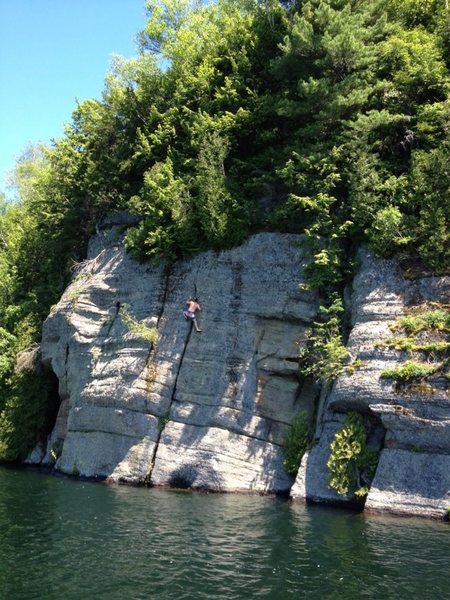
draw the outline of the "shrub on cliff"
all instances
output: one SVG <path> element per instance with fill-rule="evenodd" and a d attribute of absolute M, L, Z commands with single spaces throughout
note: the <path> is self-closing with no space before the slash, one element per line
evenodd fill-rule
<path fill-rule="evenodd" d="M 302 458 L 307 449 L 310 442 L 310 417 L 306 411 L 302 411 L 294 417 L 289 431 L 284 442 L 283 452 L 284 454 L 284 466 L 287 473 L 294 476 L 297 474 Z"/>
<path fill-rule="evenodd" d="M 345 347 L 342 334 L 342 325 L 341 321 L 344 310 L 341 299 L 335 296 L 329 307 L 321 306 L 319 310 L 320 321 L 314 322 L 312 330 L 307 335 L 307 343 L 301 349 L 299 355 L 300 373 L 304 376 L 313 376 L 319 383 L 328 384 L 342 372 L 349 357 L 349 354 Z"/>
<path fill-rule="evenodd" d="M 377 452 L 366 444 L 367 437 L 363 418 L 359 413 L 349 412 L 343 426 L 335 435 L 330 445 L 330 454 L 327 464 L 330 473 L 329 478 L 329 487 L 334 490 L 340 495 L 354 494 L 359 497 L 367 494 L 369 486 L 375 472 L 378 459 Z"/>

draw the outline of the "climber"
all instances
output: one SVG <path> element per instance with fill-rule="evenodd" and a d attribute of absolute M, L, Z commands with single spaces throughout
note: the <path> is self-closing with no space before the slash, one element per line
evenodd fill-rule
<path fill-rule="evenodd" d="M 186 301 L 187 309 L 183 313 L 186 320 L 192 321 L 197 332 L 201 332 L 202 331 L 199 326 L 197 320 L 196 316 L 196 312 L 202 310 L 197 298 L 196 297 L 190 298 Z"/>

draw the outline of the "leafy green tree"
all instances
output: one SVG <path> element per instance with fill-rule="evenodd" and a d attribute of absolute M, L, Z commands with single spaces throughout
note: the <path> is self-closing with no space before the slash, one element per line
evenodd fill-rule
<path fill-rule="evenodd" d="M 390 16 L 400 21 L 405 26 L 409 28 L 416 27 L 421 25 L 429 28 L 434 26 L 445 16 L 445 12 L 449 11 L 447 0 L 387 0 L 386 6 Z"/>
<path fill-rule="evenodd" d="M 191 200 L 188 187 L 182 180 L 174 175 L 172 162 L 169 157 L 164 163 L 157 163 L 145 174 L 140 196 L 134 196 L 130 201 L 130 207 L 143 218 L 138 226 L 129 231 L 126 241 L 127 247 L 139 258 L 143 259 L 151 257 L 161 260 L 173 261 L 183 253 L 192 253 L 195 249 L 196 238 L 190 213 L 191 209 Z"/>
<path fill-rule="evenodd" d="M 294 417 L 289 430 L 286 436 L 283 449 L 284 459 L 283 465 L 287 473 L 294 476 L 297 474 L 302 458 L 308 448 L 311 440 L 310 423 L 310 418 L 307 411 L 302 411 Z"/>
<path fill-rule="evenodd" d="M 344 345 L 342 331 L 342 317 L 344 310 L 341 299 L 335 294 L 328 307 L 322 305 L 319 310 L 320 320 L 314 323 L 313 329 L 308 335 L 307 345 L 302 347 L 299 357 L 300 371 L 303 376 L 313 376 L 319 382 L 326 385 L 332 382 L 343 370 L 345 364 L 349 358 L 349 354 Z"/>
<path fill-rule="evenodd" d="M 0 381 L 4 380 L 5 376 L 9 375 L 12 370 L 14 364 L 15 356 L 14 350 L 16 341 L 16 338 L 6 330 L 0 326 Z"/>
<path fill-rule="evenodd" d="M 404 223 L 404 218 L 399 208 L 391 205 L 381 209 L 376 214 L 370 232 L 369 242 L 372 249 L 379 254 L 385 256 L 391 255 L 409 243 L 411 238 L 406 235 L 406 229 Z"/>
<path fill-rule="evenodd" d="M 437 272 L 446 272 L 450 263 L 450 249 L 448 233 L 450 226 L 450 208 L 448 200 L 450 192 L 450 137 L 437 148 L 429 152 L 420 152 L 415 153 L 412 167 L 411 176 L 414 193 L 412 201 L 416 204 L 419 213 L 418 218 L 415 222 L 415 229 L 413 238 L 418 245 L 417 250 L 424 262 Z"/>

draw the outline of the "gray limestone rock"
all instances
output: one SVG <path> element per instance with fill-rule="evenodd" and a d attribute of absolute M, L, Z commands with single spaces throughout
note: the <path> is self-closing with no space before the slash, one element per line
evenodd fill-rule
<path fill-rule="evenodd" d="M 351 305 L 353 326 L 347 344 L 352 360 L 358 360 L 356 368 L 346 370 L 335 382 L 326 400 L 317 435 L 317 443 L 304 458 L 291 493 L 292 498 L 320 502 L 329 502 L 337 499 L 336 494 L 327 486 L 328 474 L 326 465 L 329 455 L 331 442 L 346 412 L 355 411 L 371 416 L 380 423 L 377 429 L 375 447 L 384 446 L 373 483 L 368 495 L 366 506 L 372 510 L 433 516 L 444 514 L 444 507 L 448 500 L 450 485 L 448 470 L 450 458 L 450 396 L 447 381 L 433 381 L 433 386 L 425 384 L 399 386 L 394 380 L 380 377 L 383 370 L 399 366 L 409 358 L 406 353 L 376 344 L 393 336 L 389 327 L 400 316 L 415 308 L 432 310 L 439 303 L 450 303 L 450 277 L 428 277 L 412 281 L 404 280 L 394 260 L 377 260 L 364 250 L 359 252 L 360 268 L 354 279 Z M 345 501 L 352 498 L 340 498 Z"/>
<path fill-rule="evenodd" d="M 298 354 L 317 312 L 317 297 L 299 288 L 305 256 L 299 245 L 302 236 L 272 233 L 256 234 L 240 247 L 221 252 L 207 252 L 169 267 L 134 262 L 122 245 L 123 228 L 134 223 L 118 215 L 102 223 L 90 244 L 88 259 L 75 268 L 73 281 L 44 324 L 41 351 L 42 361 L 58 376 L 61 404 L 56 423 L 45 447 L 36 448 L 26 462 L 51 465 L 65 473 L 129 482 L 212 490 L 267 493 L 291 491 L 292 499 L 331 503 L 349 501 L 329 489 L 327 463 L 331 441 L 349 411 L 362 412 L 374 424 L 370 444 L 383 450 L 365 507 L 372 511 L 441 517 L 449 505 L 450 441 L 450 399 L 446 380 L 401 388 L 392 380 L 379 377 L 384 369 L 403 364 L 407 355 L 376 343 L 392 336 L 389 326 L 404 312 L 431 302 L 450 302 L 450 278 L 431 277 L 410 281 L 404 279 L 394 260 L 376 260 L 365 249 L 359 252 L 359 269 L 347 298 L 353 323 L 347 346 L 356 367 L 343 373 L 319 402 L 314 444 L 304 456 L 295 482 L 284 472 L 282 447 L 294 415 L 305 409 L 313 417 L 317 396 L 316 385 L 298 379 Z M 187 297 L 197 295 L 203 308 L 198 318 L 203 332 L 197 334 L 182 314 Z M 154 344 L 142 336 L 142 326 L 157 329 L 158 341 Z M 141 326 L 141 333 L 127 325 L 126 312 Z"/>
<path fill-rule="evenodd" d="M 425 452 L 413 452 L 406 450 L 385 448 L 381 453 L 379 464 L 365 507 L 368 511 L 400 514 L 438 518 L 442 518 L 450 506 L 450 455 Z"/>
<path fill-rule="evenodd" d="M 281 448 L 262 439 L 237 434 L 224 428 L 212 427 L 200 427 L 171 421 L 166 427 L 160 439 L 151 481 L 156 485 L 170 485 L 178 487 L 189 487 L 216 491 L 265 492 L 288 492 L 292 484 L 292 479 L 285 473 L 282 465 L 283 459 Z"/>
<path fill-rule="evenodd" d="M 291 498 L 294 500 L 302 500 L 306 499 L 311 502 L 326 503 L 335 504 L 346 501 L 333 490 L 328 487 L 328 470 L 326 466 L 329 456 L 329 452 L 330 444 L 336 434 L 342 426 L 344 419 L 344 415 L 334 415 L 335 420 L 327 422 L 322 429 L 319 442 L 313 446 L 303 457 L 298 474 L 291 490 Z"/>
<path fill-rule="evenodd" d="M 294 414 L 306 409 L 313 414 L 316 388 L 308 382 L 300 383 L 297 373 L 297 354 L 318 308 L 316 296 L 300 290 L 304 253 L 299 246 L 301 236 L 271 233 L 256 234 L 240 247 L 224 252 L 207 252 L 170 268 L 137 263 L 124 251 L 120 218 L 104 224 L 90 243 L 88 259 L 77 267 L 71 284 L 43 326 L 42 359 L 59 378 L 59 391 L 62 402 L 52 439 L 62 446 L 55 466 L 60 472 L 137 483 L 141 482 L 225 491 L 288 492 L 293 480 L 284 472 L 282 446 Z M 203 307 L 198 319 L 204 331 L 197 333 L 181 314 L 190 295 L 197 295 Z M 142 325 L 157 328 L 158 342 L 153 345 L 126 324 L 124 310 Z"/>

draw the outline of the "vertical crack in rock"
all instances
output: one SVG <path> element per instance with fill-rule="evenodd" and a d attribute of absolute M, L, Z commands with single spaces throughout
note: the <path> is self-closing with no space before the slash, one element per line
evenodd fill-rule
<path fill-rule="evenodd" d="M 163 314 L 166 303 L 167 295 L 168 295 L 169 281 L 171 274 L 171 266 L 166 266 L 163 277 L 164 281 L 162 288 L 162 293 L 159 295 L 160 307 L 159 311 L 156 316 L 156 322 L 155 327 L 157 331 Z M 145 365 L 144 369 L 149 369 L 151 362 L 155 352 L 156 346 L 154 342 L 150 347 L 147 359 Z"/>
<path fill-rule="evenodd" d="M 66 346 L 65 359 L 65 372 L 67 378 L 67 372 L 68 360 L 70 351 L 69 349 L 69 345 L 67 342 Z"/>
<path fill-rule="evenodd" d="M 167 411 L 167 415 L 169 415 L 176 395 L 178 378 L 181 371 L 184 358 L 194 327 L 193 323 L 191 323 L 188 332 L 178 364 L 172 391 Z M 165 274 L 165 280 L 161 297 L 161 309 L 157 317 L 156 327 L 158 328 L 159 323 L 163 314 L 169 289 L 169 283 L 172 272 L 170 267 L 167 267 Z M 151 462 L 152 466 L 154 464 L 165 423 L 160 425 L 159 434 L 154 446 Z M 156 349 L 156 345 L 152 345 L 149 354 L 146 367 L 148 369 L 152 360 Z M 194 296 L 197 296 L 197 285 L 194 281 Z M 151 477 L 151 472 L 148 477 L 149 481 Z"/>
<path fill-rule="evenodd" d="M 227 349 L 228 363 L 226 367 L 229 388 L 231 392 L 231 400 L 235 405 L 235 398 L 237 394 L 238 388 L 240 361 L 235 358 L 235 351 L 237 344 L 237 335 L 234 333 L 238 330 L 239 322 L 239 311 L 241 304 L 242 282 L 242 265 L 241 261 L 232 261 L 231 266 L 232 285 L 231 290 L 231 298 L 229 306 L 231 313 L 229 320 L 233 325 L 229 330 L 229 334 L 226 341 Z"/>
<path fill-rule="evenodd" d="M 330 385 L 328 382 L 324 382 L 320 390 L 319 398 L 317 404 L 315 420 L 314 433 L 314 439 L 317 440 L 319 439 L 322 433 L 324 426 L 323 417 L 325 409 L 326 403 L 330 390 Z"/>
<path fill-rule="evenodd" d="M 69 371 L 69 357 L 70 351 L 69 344 L 67 341 L 65 350 L 64 369 L 64 373 L 63 377 L 65 393 L 68 397 L 68 390 L 69 374 L 68 369 Z M 61 380 L 60 382 L 60 389 L 61 387 Z"/>

